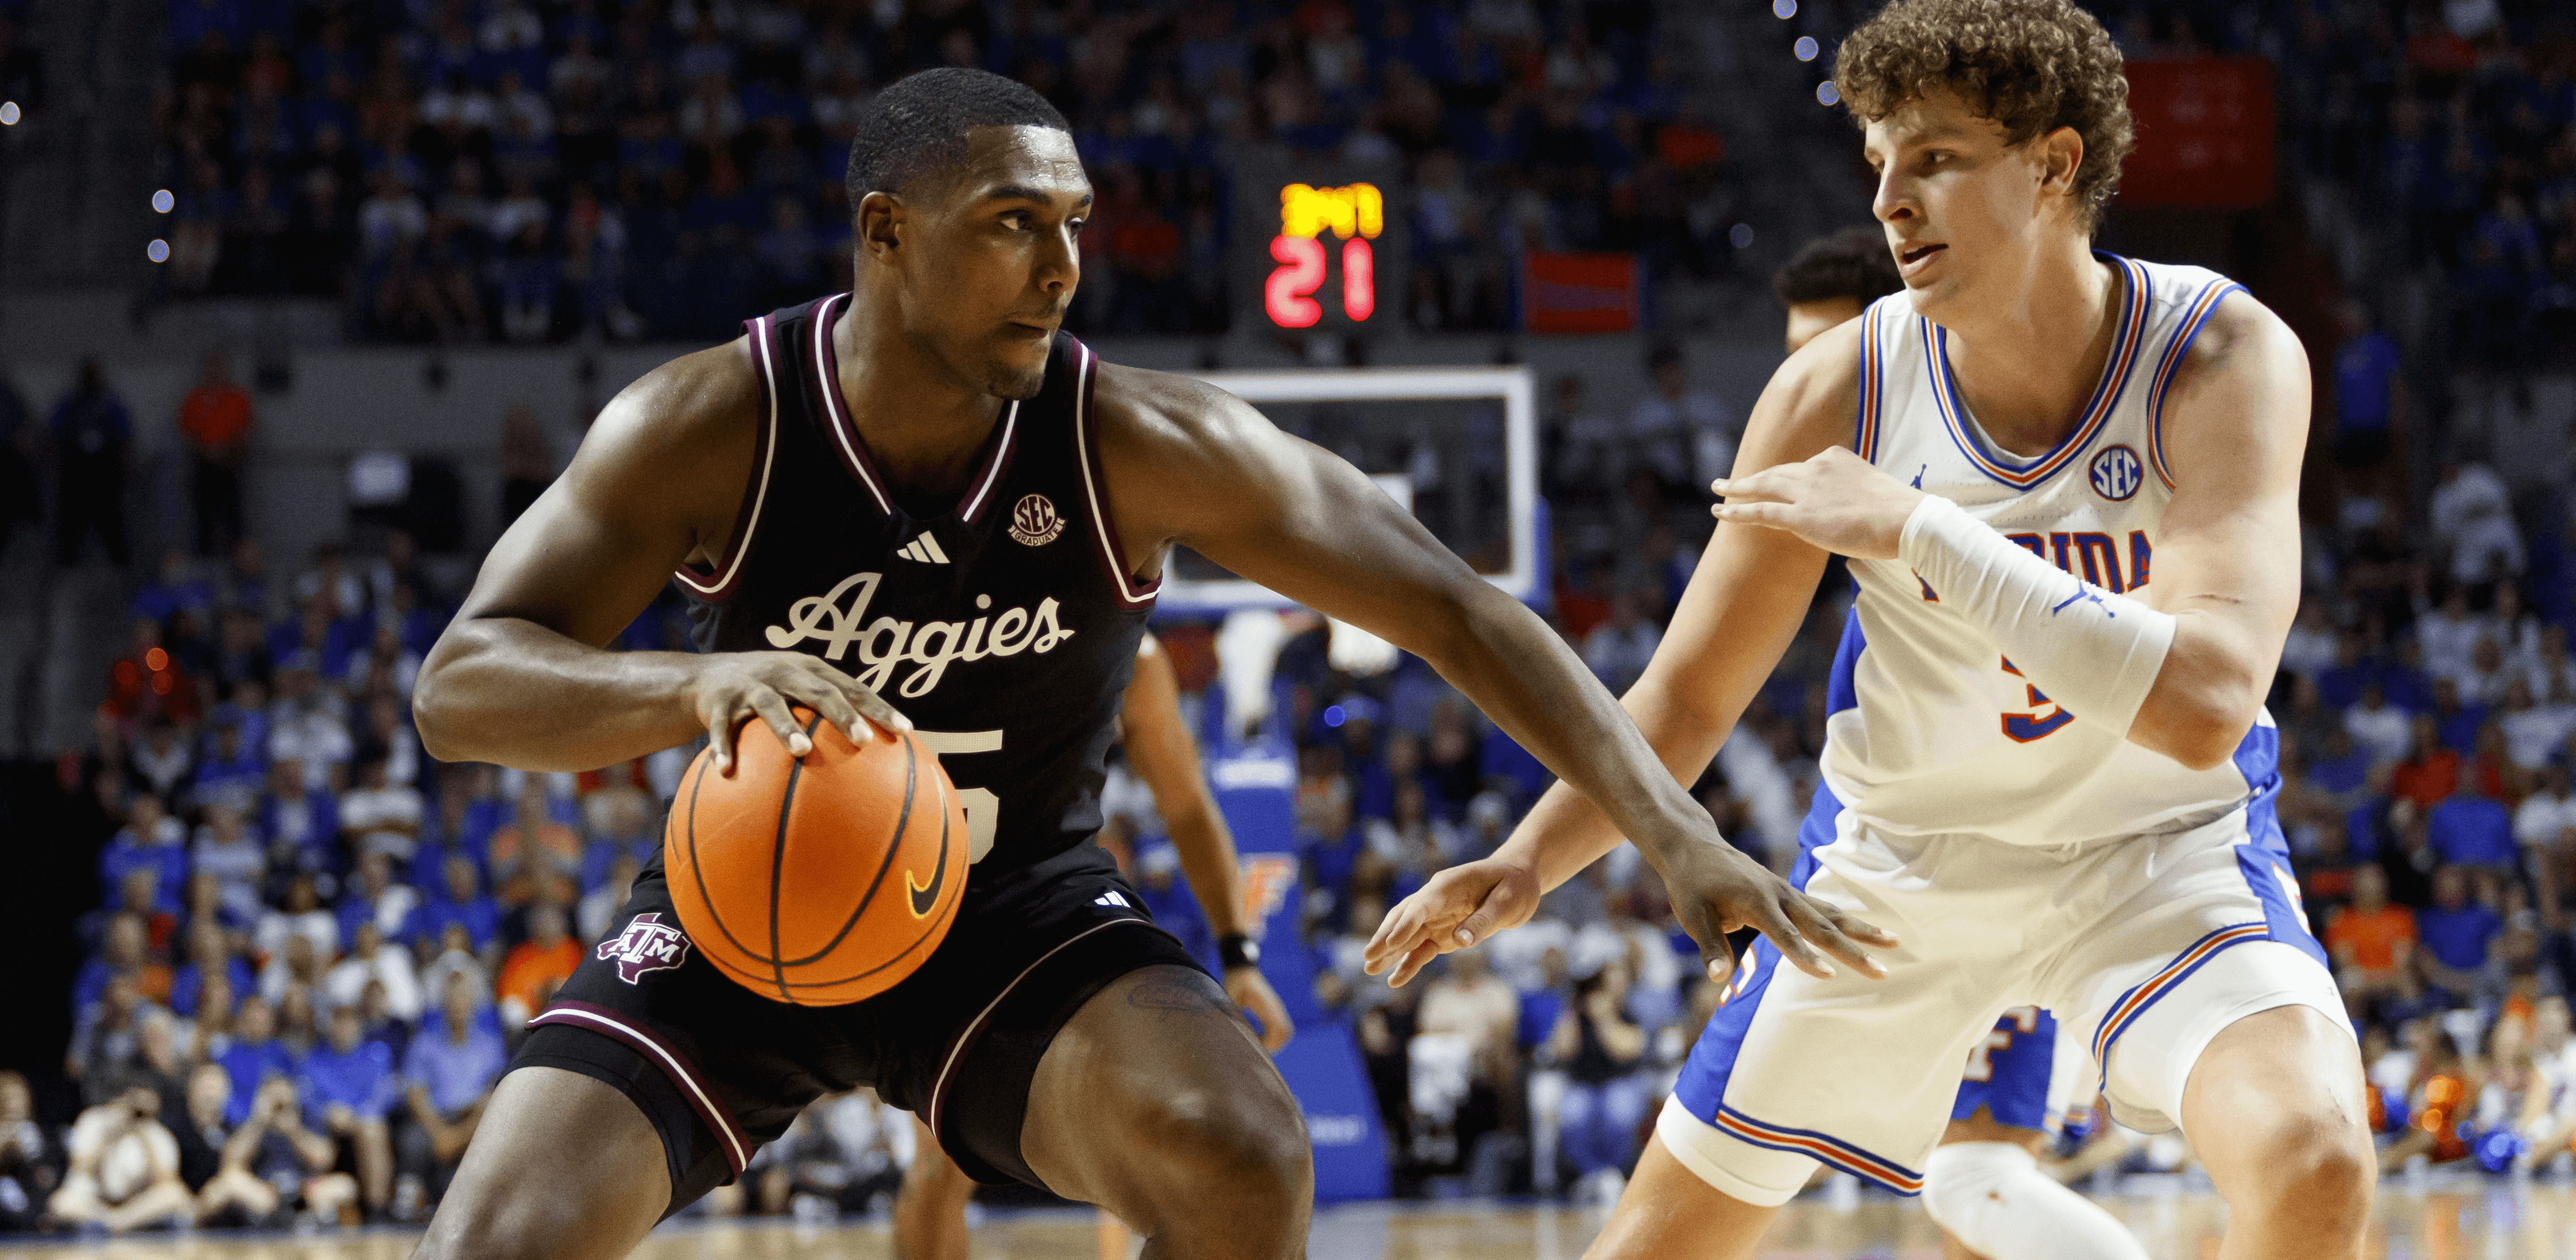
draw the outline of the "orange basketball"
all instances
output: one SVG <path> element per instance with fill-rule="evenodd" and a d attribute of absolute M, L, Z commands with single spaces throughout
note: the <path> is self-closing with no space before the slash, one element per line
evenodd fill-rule
<path fill-rule="evenodd" d="M 843 1005 L 877 995 L 910 975 L 937 948 L 954 919 L 964 889 L 969 841 L 962 801 L 937 759 L 909 733 L 859 746 L 808 710 L 794 710 L 814 749 L 802 760 L 790 756 L 766 723 L 754 718 L 738 733 L 733 776 L 718 774 L 707 749 L 689 767 L 666 824 L 665 861 L 669 889 L 688 939 L 727 976 L 767 998 L 808 1006 Z"/>

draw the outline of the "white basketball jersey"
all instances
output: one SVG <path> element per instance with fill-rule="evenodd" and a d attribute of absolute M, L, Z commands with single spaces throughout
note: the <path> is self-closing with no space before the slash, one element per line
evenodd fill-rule
<path fill-rule="evenodd" d="M 1870 828 L 1897 835 L 1973 833 L 2020 845 L 2043 846 L 2163 830 L 2207 820 L 2274 786 L 2278 734 L 2265 714 L 2230 764 L 2197 772 L 2057 705 L 2014 669 L 1985 630 L 1955 612 L 1899 560 L 1852 561 L 1859 592 L 1829 682 L 1828 742 L 1820 764 L 1827 787 Z M 2159 526 L 2172 484 L 2159 443 L 2159 411 L 2175 367 L 2221 297 L 2242 287 L 2206 269 L 2142 263 L 2102 254 L 2125 278 L 2112 352 L 2081 421 L 2055 449 L 2030 460 L 2001 451 L 1968 413 L 1948 364 L 1946 330 L 1915 314 L 1903 292 L 1880 300 L 1865 312 L 1856 450 L 1883 470 L 1932 494 L 1944 496 L 2040 557 L 2111 592 L 2134 592 L 2150 582 Z"/>

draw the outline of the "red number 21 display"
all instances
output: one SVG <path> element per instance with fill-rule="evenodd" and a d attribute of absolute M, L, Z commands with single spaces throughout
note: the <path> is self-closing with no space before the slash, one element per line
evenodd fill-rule
<path fill-rule="evenodd" d="M 1273 322 L 1284 328 L 1311 328 L 1322 316 L 1322 305 L 1310 296 L 1326 284 L 1329 254 L 1321 235 L 1328 229 L 1341 240 L 1341 302 L 1346 317 L 1364 322 L 1374 313 L 1374 262 L 1370 241 L 1383 231 L 1383 199 L 1377 187 L 1364 183 L 1320 190 L 1302 183 L 1281 190 L 1281 233 L 1271 241 L 1270 254 L 1279 265 L 1264 284 L 1264 308 Z"/>

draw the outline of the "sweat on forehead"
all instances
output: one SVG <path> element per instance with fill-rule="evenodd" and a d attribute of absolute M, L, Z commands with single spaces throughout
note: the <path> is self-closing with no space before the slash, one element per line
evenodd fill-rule
<path fill-rule="evenodd" d="M 871 101 L 854 131 L 844 183 L 853 208 L 871 191 L 900 192 L 965 160 L 970 132 L 980 126 L 1032 126 L 1070 133 L 1066 118 L 1037 91 L 1006 77 L 975 69 L 941 68 L 917 73 L 895 83 Z"/>

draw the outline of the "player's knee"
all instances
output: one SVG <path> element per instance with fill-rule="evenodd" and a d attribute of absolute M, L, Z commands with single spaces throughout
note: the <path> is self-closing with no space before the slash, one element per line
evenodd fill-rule
<path fill-rule="evenodd" d="M 2275 1214 L 2294 1213 L 2319 1227 L 2340 1231 L 2359 1231 L 2367 1218 L 2378 1162 L 2365 1125 L 2339 1108 L 2321 1104 L 2310 1106 L 2278 1103 L 2266 1118 L 2249 1120 L 2246 1130 L 2228 1139 L 2257 1173 L 2252 1200 L 2238 1209 Z"/>
<path fill-rule="evenodd" d="M 1168 1094 L 1141 1127 L 1152 1136 L 1141 1148 L 1152 1152 L 1160 1198 L 1175 1205 L 1205 1204 L 1213 1194 L 1230 1203 L 1229 1209 L 1288 1222 L 1312 1203 L 1312 1154 L 1300 1113 L 1284 1090 L 1232 1087 L 1220 1090 L 1192 1089 Z"/>

